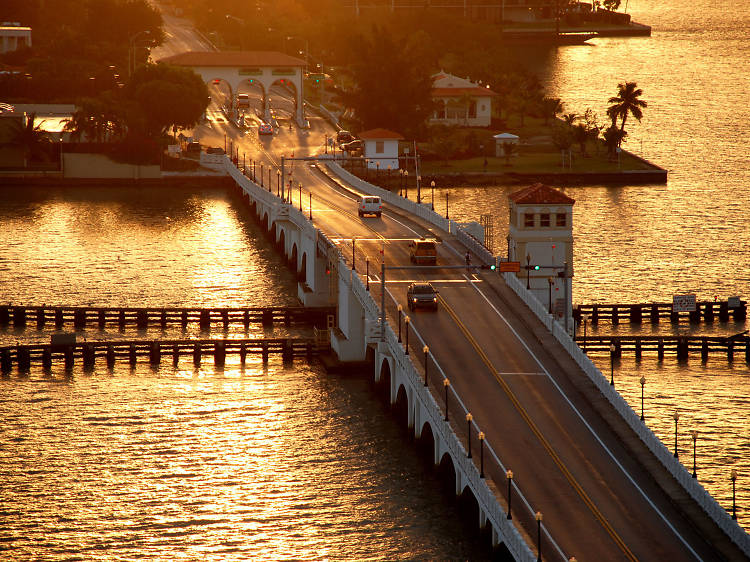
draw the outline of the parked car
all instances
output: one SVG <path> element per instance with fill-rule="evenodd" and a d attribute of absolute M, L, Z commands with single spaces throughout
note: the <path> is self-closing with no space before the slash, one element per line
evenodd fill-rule
<path fill-rule="evenodd" d="M 407 289 L 407 296 L 408 306 L 410 310 L 415 310 L 418 308 L 426 308 L 434 310 L 437 310 L 438 304 L 437 296 L 438 292 L 430 283 L 411 283 Z"/>
<path fill-rule="evenodd" d="M 267 123 L 263 123 L 259 125 L 258 132 L 259 135 L 272 135 L 274 131 L 272 125 L 271 125 Z"/>
<path fill-rule="evenodd" d="M 209 154 L 217 154 L 221 155 L 225 154 L 225 152 L 223 148 L 219 147 L 210 147 L 206 149 L 206 153 Z"/>
<path fill-rule="evenodd" d="M 186 148 L 185 152 L 187 156 L 198 157 L 201 152 L 201 147 L 200 143 L 196 141 L 191 141 L 193 142 L 188 142 Z"/>
<path fill-rule="evenodd" d="M 356 139 L 350 132 L 345 130 L 342 130 L 337 133 L 336 140 L 339 145 L 350 142 Z"/>
<path fill-rule="evenodd" d="M 376 217 L 380 217 L 382 212 L 382 203 L 380 197 L 376 196 L 360 196 L 358 202 L 358 214 L 361 218 L 366 215 L 375 215 Z"/>
<path fill-rule="evenodd" d="M 356 139 L 349 142 L 345 143 L 341 145 L 341 149 L 347 152 L 351 153 L 360 152 L 363 148 L 363 143 L 360 139 Z"/>
<path fill-rule="evenodd" d="M 409 245 L 410 249 L 410 261 L 418 265 L 436 265 L 437 259 L 437 248 L 435 240 L 420 239 L 411 241 Z"/>
<path fill-rule="evenodd" d="M 250 102 L 249 95 L 247 94 L 242 93 L 237 95 L 237 107 L 240 108 L 249 108 L 250 106 Z"/>

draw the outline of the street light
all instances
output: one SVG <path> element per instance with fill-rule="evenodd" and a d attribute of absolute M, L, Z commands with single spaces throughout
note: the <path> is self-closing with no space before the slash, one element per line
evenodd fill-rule
<path fill-rule="evenodd" d="M 543 517 L 541 512 L 537 511 L 535 515 L 535 518 L 537 522 L 537 549 L 538 551 L 537 562 L 541 562 L 542 558 L 541 553 L 541 525 Z"/>
<path fill-rule="evenodd" d="M 409 316 L 405 316 L 404 322 L 405 324 L 405 355 L 409 355 L 409 328 L 410 320 Z"/>
<path fill-rule="evenodd" d="M 641 397 L 641 421 L 645 421 L 644 412 L 644 389 L 646 381 L 645 375 L 640 378 L 641 390 L 642 388 Z"/>
<path fill-rule="evenodd" d="M 424 386 L 427 387 L 428 385 L 428 360 L 429 348 L 426 344 L 423 348 L 424 356 L 424 368 L 425 372 L 424 377 Z"/>
<path fill-rule="evenodd" d="M 693 467 L 692 478 L 697 478 L 696 465 L 696 446 L 697 438 L 698 434 L 696 430 L 692 430 L 691 433 L 692 438 L 693 442 Z"/>
<path fill-rule="evenodd" d="M 432 180 L 430 186 L 431 184 L 431 208 L 434 212 L 434 194 L 435 182 L 436 181 Z"/>
<path fill-rule="evenodd" d="M 511 505 L 512 492 L 512 488 L 513 472 L 509 468 L 506 472 L 506 475 L 508 483 L 508 509 L 506 517 L 508 520 L 512 520 Z"/>
<path fill-rule="evenodd" d="M 449 197 L 448 192 L 447 190 L 445 194 L 446 204 L 446 213 L 445 218 L 448 219 L 449 219 Z"/>
<path fill-rule="evenodd" d="M 400 175 L 399 184 L 399 196 L 402 196 L 403 191 L 404 175 L 404 170 L 400 168 L 399 169 L 399 177 Z"/>
<path fill-rule="evenodd" d="M 674 454 L 674 458 L 678 459 L 678 449 L 677 451 L 678 443 L 678 421 L 680 416 L 678 412 L 673 413 L 673 417 L 675 424 L 675 441 Z"/>
<path fill-rule="evenodd" d="M 408 199 L 408 178 L 409 174 L 408 170 L 404 170 L 404 198 Z"/>
<path fill-rule="evenodd" d="M 468 449 L 467 458 L 472 458 L 471 447 L 471 424 L 473 417 L 471 413 L 466 413 L 467 429 L 467 447 Z"/>
<path fill-rule="evenodd" d="M 398 315 L 398 343 L 402 343 L 401 332 L 401 321 L 403 309 L 401 304 L 400 303 L 397 307 Z"/>
<path fill-rule="evenodd" d="M 530 254 L 526 254 L 527 266 L 526 265 L 527 272 L 527 290 L 530 290 L 530 268 L 531 270 L 530 261 Z"/>
<path fill-rule="evenodd" d="M 552 276 L 548 277 L 549 291 L 548 295 L 549 297 L 549 314 L 551 315 L 553 311 L 552 304 L 552 288 L 554 281 L 554 279 Z"/>
<path fill-rule="evenodd" d="M 448 391 L 450 384 L 450 382 L 448 378 L 444 378 L 446 379 L 443 379 L 443 383 L 445 391 L 445 414 L 444 421 L 449 421 L 448 406 Z"/>
<path fill-rule="evenodd" d="M 732 519 L 737 521 L 736 506 L 736 487 L 737 473 L 736 469 L 732 469 L 730 474 L 730 478 L 732 483 Z"/>
<path fill-rule="evenodd" d="M 616 349 L 615 344 L 611 342 L 610 348 L 611 370 L 611 378 L 610 385 L 614 387 L 613 369 L 614 371 L 614 356 Z"/>
<path fill-rule="evenodd" d="M 416 181 L 417 189 L 417 204 L 421 203 L 421 175 L 417 175 Z"/>
<path fill-rule="evenodd" d="M 352 240 L 352 265 L 351 269 L 353 270 L 357 269 L 355 267 L 355 248 L 356 238 L 353 237 Z"/>
<path fill-rule="evenodd" d="M 483 433 L 481 430 L 478 434 L 478 439 L 480 443 L 480 478 L 484 478 L 485 477 L 483 469 L 483 445 L 485 437 L 484 431 Z"/>
<path fill-rule="evenodd" d="M 280 170 L 277 170 L 277 197 L 281 196 L 280 195 L 281 189 L 281 181 L 280 183 L 281 174 Z M 269 191 L 270 189 L 270 184 L 269 186 Z"/>

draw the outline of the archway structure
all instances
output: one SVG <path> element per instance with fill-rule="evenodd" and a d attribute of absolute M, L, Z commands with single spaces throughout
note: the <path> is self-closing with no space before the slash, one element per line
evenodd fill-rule
<path fill-rule="evenodd" d="M 260 86 L 263 91 L 264 116 L 267 120 L 270 116 L 269 98 L 268 93 L 274 83 L 290 84 L 295 95 L 296 118 L 299 125 L 304 122 L 303 85 L 305 61 L 279 52 L 271 51 L 190 51 L 162 59 L 158 62 L 192 68 L 207 83 L 216 79 L 224 80 L 230 86 L 233 114 L 236 110 L 236 95 L 241 82 L 248 82 Z"/>

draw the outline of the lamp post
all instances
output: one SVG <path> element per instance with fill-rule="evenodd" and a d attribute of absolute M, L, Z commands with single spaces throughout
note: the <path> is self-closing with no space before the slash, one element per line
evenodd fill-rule
<path fill-rule="evenodd" d="M 446 206 L 446 213 L 445 218 L 448 219 L 449 219 L 449 198 L 447 190 L 445 194 Z"/>
<path fill-rule="evenodd" d="M 431 184 L 431 208 L 434 212 L 434 196 L 435 182 L 436 181 L 432 180 L 430 186 Z"/>
<path fill-rule="evenodd" d="M 696 430 L 692 430 L 691 435 L 693 442 L 693 465 L 692 478 L 697 478 L 696 465 L 696 448 L 697 438 L 698 434 Z"/>
<path fill-rule="evenodd" d="M 610 384 L 612 386 L 614 386 L 613 369 L 614 371 L 614 356 L 616 348 L 613 342 L 610 346 L 611 377 Z"/>
<path fill-rule="evenodd" d="M 280 177 L 281 179 L 281 174 L 280 170 L 277 170 L 277 197 L 281 196 L 280 195 L 281 189 L 281 184 Z M 269 188 L 270 190 L 270 186 L 269 184 Z"/>
<path fill-rule="evenodd" d="M 472 458 L 471 447 L 471 424 L 473 417 L 471 413 L 466 413 L 467 429 L 467 448 L 468 450 L 467 454 L 467 458 Z"/>
<path fill-rule="evenodd" d="M 680 416 L 678 412 L 673 413 L 673 417 L 675 424 L 675 439 L 674 454 L 674 458 L 678 459 L 678 421 Z"/>
<path fill-rule="evenodd" d="M 260 164 L 260 173 L 261 187 L 264 187 L 264 166 L 262 162 Z M 269 187 L 269 193 L 271 190 L 271 188 L 269 184 L 268 189 Z"/>
<path fill-rule="evenodd" d="M 379 174 L 380 162 L 379 160 L 375 162 L 376 168 L 376 182 L 379 183 Z"/>
<path fill-rule="evenodd" d="M 355 248 L 356 238 L 353 237 L 352 240 L 352 265 L 351 269 L 354 270 L 355 270 Z"/>
<path fill-rule="evenodd" d="M 417 175 L 416 181 L 417 189 L 417 203 L 420 204 L 421 202 L 421 176 Z"/>
<path fill-rule="evenodd" d="M 410 320 L 409 316 L 405 316 L 404 320 L 405 326 L 405 355 L 409 355 L 409 328 Z"/>
<path fill-rule="evenodd" d="M 404 170 L 404 198 L 408 199 L 408 178 L 409 174 L 408 170 Z"/>
<path fill-rule="evenodd" d="M 256 162 L 253 158 L 252 162 L 253 170 L 253 182 L 256 182 Z"/>
<path fill-rule="evenodd" d="M 366 291 L 368 291 L 370 290 L 369 285 L 369 258 L 366 258 Z"/>
<path fill-rule="evenodd" d="M 551 277 L 548 277 L 549 290 L 548 294 L 549 300 L 549 314 L 551 315 L 553 311 L 552 304 L 552 287 L 554 282 L 554 278 L 550 276 Z"/>
<path fill-rule="evenodd" d="M 309 192 L 309 220 L 312 221 L 312 194 L 313 193 Z"/>
<path fill-rule="evenodd" d="M 402 196 L 403 191 L 404 175 L 404 170 L 400 168 L 399 169 L 399 196 Z"/>
<path fill-rule="evenodd" d="M 302 187 L 301 182 L 298 182 L 298 187 L 299 205 L 299 209 L 301 213 L 303 211 L 302 202 Z M 290 201 L 291 199 L 291 194 L 290 196 Z"/>
<path fill-rule="evenodd" d="M 391 164 L 388 164 L 387 167 L 387 182 L 388 188 L 390 191 L 391 183 L 390 185 L 391 169 Z"/>
<path fill-rule="evenodd" d="M 485 437 L 484 431 L 483 433 L 481 430 L 478 434 L 478 439 L 480 443 L 480 478 L 484 478 L 485 477 L 483 469 L 483 445 Z"/>
<path fill-rule="evenodd" d="M 402 343 L 401 332 L 401 321 L 403 310 L 402 306 L 400 303 L 397 308 L 398 314 L 398 343 Z"/>
<path fill-rule="evenodd" d="M 640 378 L 641 390 L 641 421 L 645 421 L 644 410 L 644 389 L 646 381 L 645 375 Z"/>
<path fill-rule="evenodd" d="M 444 421 L 449 421 L 448 406 L 448 391 L 450 384 L 450 382 L 448 378 L 444 378 L 446 379 L 443 379 L 443 383 L 445 391 L 445 414 Z"/>
<path fill-rule="evenodd" d="M 328 154 L 328 135 L 326 132 L 325 137 L 325 154 Z"/>
<path fill-rule="evenodd" d="M 511 504 L 512 494 L 512 488 L 513 472 L 509 468 L 506 472 L 506 476 L 508 483 L 508 509 L 506 517 L 508 520 L 512 520 Z"/>
<path fill-rule="evenodd" d="M 424 368 L 425 372 L 424 377 L 424 381 L 423 383 L 426 388 L 428 385 L 428 360 L 429 348 L 426 344 L 423 348 L 424 358 Z"/>
<path fill-rule="evenodd" d="M 535 515 L 535 519 L 537 522 L 537 547 L 538 553 L 537 558 L 537 562 L 541 562 L 542 558 L 541 551 L 541 525 L 543 517 L 541 512 L 537 511 Z"/>
<path fill-rule="evenodd" d="M 526 267 L 527 271 L 527 290 L 530 290 L 530 253 L 526 255 L 527 265 Z"/>
<path fill-rule="evenodd" d="M 737 473 L 736 469 L 732 469 L 730 474 L 730 478 L 732 483 L 732 519 L 737 521 L 736 506 L 736 487 Z"/>

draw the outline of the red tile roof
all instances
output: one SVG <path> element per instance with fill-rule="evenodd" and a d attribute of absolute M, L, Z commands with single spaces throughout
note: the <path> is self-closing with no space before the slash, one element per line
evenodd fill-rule
<path fill-rule="evenodd" d="M 431 92 L 432 97 L 457 97 L 466 94 L 475 97 L 491 97 L 498 96 L 498 94 L 487 88 L 482 88 L 477 86 L 477 87 L 437 88 L 433 88 Z"/>
<path fill-rule="evenodd" d="M 179 66 L 235 67 L 257 67 L 262 66 L 285 67 L 304 67 L 305 61 L 276 51 L 189 51 L 161 59 L 158 61 Z"/>
<path fill-rule="evenodd" d="M 509 199 L 517 204 L 563 204 L 572 205 L 576 201 L 563 193 L 546 185 L 540 183 L 536 183 L 523 189 L 509 195 Z"/>
<path fill-rule="evenodd" d="M 386 129 L 381 128 L 373 129 L 361 132 L 358 136 L 362 139 L 395 140 L 401 140 L 405 137 L 397 133 Z"/>

